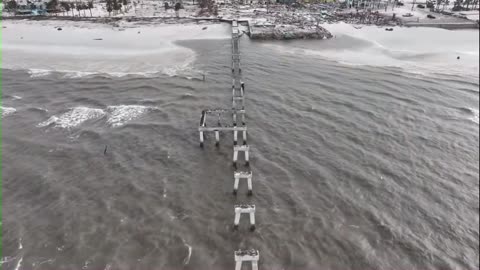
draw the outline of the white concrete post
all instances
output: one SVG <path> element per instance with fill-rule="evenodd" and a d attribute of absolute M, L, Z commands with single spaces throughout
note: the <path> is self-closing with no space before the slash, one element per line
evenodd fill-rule
<path fill-rule="evenodd" d="M 237 145 L 238 137 L 238 132 L 236 129 L 234 132 L 234 145 Z"/>
<path fill-rule="evenodd" d="M 219 146 L 220 137 L 220 133 L 217 129 L 215 132 L 216 146 Z"/>
<path fill-rule="evenodd" d="M 252 270 L 258 270 L 258 262 L 256 261 L 252 261 Z"/>
<path fill-rule="evenodd" d="M 244 261 L 237 261 L 236 263 L 235 270 L 241 270 L 242 266 L 242 262 Z"/>
<path fill-rule="evenodd" d="M 247 150 L 245 152 L 245 158 L 246 164 L 244 165 L 249 166 L 249 148 L 247 148 Z"/>
<path fill-rule="evenodd" d="M 247 179 L 248 191 L 248 195 L 252 195 L 253 193 L 252 177 L 251 174 Z"/>
<path fill-rule="evenodd" d="M 236 163 L 238 159 L 238 150 L 234 150 L 233 161 L 234 166 L 236 166 Z"/>
<path fill-rule="evenodd" d="M 247 132 L 245 129 L 243 132 L 243 144 L 246 145 L 247 143 Z"/>
<path fill-rule="evenodd" d="M 241 215 L 241 211 L 236 208 L 235 211 L 234 226 L 235 229 L 238 228 L 240 220 Z"/>
<path fill-rule="evenodd" d="M 235 178 L 234 181 L 234 189 L 233 194 L 236 195 L 238 189 L 240 178 L 239 176 L 235 175 L 234 178 Z"/>
<path fill-rule="evenodd" d="M 202 131 L 199 132 L 200 136 L 200 146 L 203 147 L 204 141 L 204 135 Z"/>
<path fill-rule="evenodd" d="M 250 212 L 250 221 L 251 227 L 250 225 L 250 230 L 253 231 L 255 230 L 255 215 L 254 217 L 255 213 L 254 212 Z"/>

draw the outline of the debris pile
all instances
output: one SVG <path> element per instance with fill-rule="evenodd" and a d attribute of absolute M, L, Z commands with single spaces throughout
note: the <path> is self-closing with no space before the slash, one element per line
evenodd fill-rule
<path fill-rule="evenodd" d="M 255 26 L 251 27 L 250 32 L 250 38 L 254 39 L 269 40 L 273 39 L 276 40 L 307 39 L 327 39 L 333 37 L 331 33 L 327 30 L 321 26 L 305 27 L 301 27 L 294 25 L 277 25 L 273 26 Z"/>
<path fill-rule="evenodd" d="M 361 12 L 337 12 L 335 17 L 337 21 L 343 21 L 350 24 L 376 25 L 379 26 L 390 26 L 401 25 L 402 23 L 400 18 L 395 16 L 395 14 L 389 15 L 383 14 L 377 11 L 372 12 L 370 11 L 363 11 Z"/>

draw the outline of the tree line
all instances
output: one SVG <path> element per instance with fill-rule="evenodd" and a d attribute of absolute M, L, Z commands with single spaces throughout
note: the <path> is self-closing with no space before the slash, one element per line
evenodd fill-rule
<path fill-rule="evenodd" d="M 29 1 L 26 6 L 21 6 L 14 0 L 9 0 L 5 2 L 5 11 L 12 11 L 16 13 L 19 9 L 45 9 L 47 11 L 50 13 L 55 13 L 63 12 L 63 15 L 68 15 L 75 16 L 78 12 L 78 16 L 82 16 L 82 10 L 83 12 L 83 16 L 86 16 L 86 10 L 88 10 L 91 16 L 93 16 L 92 11 L 94 7 L 93 0 L 86 2 L 71 2 L 55 0 L 51 0 L 45 4 L 45 7 L 43 8 L 43 5 L 39 5 Z M 106 8 L 110 16 L 112 12 L 116 14 L 121 11 L 123 6 L 126 13 L 129 2 L 129 0 L 106 0 Z"/>

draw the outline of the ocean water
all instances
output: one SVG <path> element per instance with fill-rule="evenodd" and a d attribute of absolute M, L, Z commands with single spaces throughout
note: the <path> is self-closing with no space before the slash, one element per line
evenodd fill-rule
<path fill-rule="evenodd" d="M 479 269 L 479 74 L 471 71 L 479 55 L 465 50 L 459 63 L 456 59 L 458 52 L 441 52 L 397 54 L 382 50 L 354 35 L 339 36 L 331 41 L 253 42 L 244 37 L 241 44 L 253 176 L 254 196 L 246 197 L 246 187 L 241 185 L 239 195 L 233 197 L 232 134 L 222 134 L 220 147 L 216 149 L 210 135 L 204 149 L 199 148 L 197 127 L 202 108 L 228 107 L 231 103 L 230 40 L 181 41 L 178 45 L 195 52 L 195 60 L 179 73 L 113 76 L 106 74 L 64 73 L 51 70 L 36 72 L 26 69 L 2 69 L 3 248 L 2 269 L 162 269 L 226 270 L 234 268 L 233 251 L 243 247 L 260 250 L 260 269 L 343 269 Z M 257 230 L 249 233 L 245 219 L 237 232 L 232 230 L 234 213 L 233 204 L 256 203 Z M 363 60 L 346 62 L 338 57 L 341 45 L 345 53 Z"/>

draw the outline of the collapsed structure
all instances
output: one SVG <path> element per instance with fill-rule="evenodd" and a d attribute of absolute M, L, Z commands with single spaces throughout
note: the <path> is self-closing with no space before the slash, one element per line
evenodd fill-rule
<path fill-rule="evenodd" d="M 243 151 L 245 162 L 245 167 L 250 168 L 250 147 L 247 141 L 247 131 L 245 105 L 245 84 L 242 79 L 242 71 L 240 63 L 240 56 L 239 42 L 241 36 L 237 19 L 232 22 L 232 64 L 231 68 L 232 76 L 232 105 L 231 109 L 204 109 L 201 114 L 200 124 L 198 128 L 200 141 L 200 146 L 204 147 L 206 132 L 213 132 L 215 135 L 215 144 L 218 148 L 220 144 L 220 132 L 233 132 L 233 153 L 234 179 L 234 187 L 233 194 L 237 194 L 240 179 L 247 179 L 248 195 L 253 195 L 252 170 L 241 171 L 237 171 L 237 162 L 239 157 L 239 153 Z M 250 231 L 255 231 L 255 216 L 256 206 L 252 204 L 238 204 L 234 206 L 234 223 L 233 228 L 238 230 L 240 219 L 242 214 L 248 214 L 250 222 Z M 258 266 L 259 254 L 258 250 L 239 250 L 234 252 L 236 265 L 235 269 L 240 270 L 243 262 L 251 262 L 253 270 L 258 270 Z M 241 144 L 239 144 L 238 135 L 239 131 L 243 134 Z"/>

